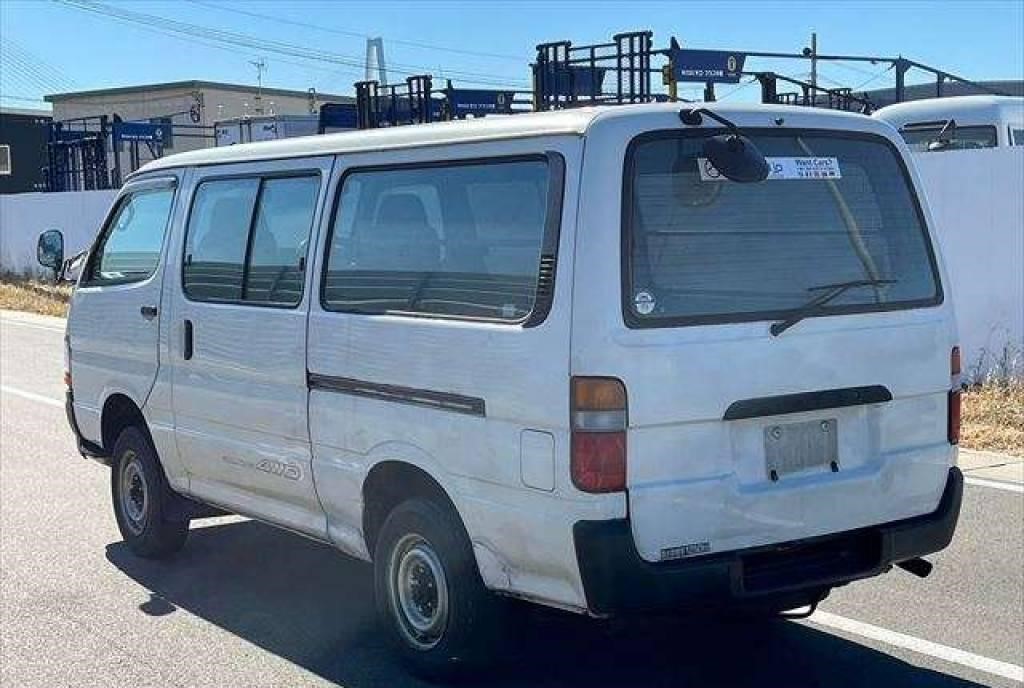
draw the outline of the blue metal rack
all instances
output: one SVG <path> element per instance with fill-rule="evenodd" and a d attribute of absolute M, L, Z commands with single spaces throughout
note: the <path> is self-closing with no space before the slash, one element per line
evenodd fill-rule
<path fill-rule="evenodd" d="M 665 49 L 655 49 L 652 31 L 634 31 L 615 34 L 610 42 L 576 45 L 567 40 L 538 44 L 532 68 L 533 85 L 530 93 L 509 90 L 455 89 L 449 81 L 444 89 L 433 89 L 431 75 L 416 75 L 399 84 L 384 86 L 372 81 L 357 82 L 357 127 L 362 129 L 422 123 L 481 115 L 553 110 L 585 106 L 672 101 L 686 101 L 678 96 L 679 83 L 704 84 L 704 101 L 715 101 L 715 84 L 739 82 L 744 76 L 760 81 L 762 102 L 870 112 L 874 105 L 863 95 L 854 94 L 850 88 L 829 88 L 766 71 L 749 71 L 744 68 L 748 58 L 809 59 L 888 64 L 896 76 L 898 99 L 902 99 L 904 76 L 911 67 L 937 76 L 936 94 L 941 97 L 943 81 L 973 83 L 959 77 L 904 58 L 817 54 L 715 50 L 683 48 L 673 36 Z M 660 75 L 662 88 L 655 91 L 652 76 Z M 777 89 L 780 83 L 796 90 L 782 92 Z M 995 92 L 979 84 L 972 84 L 983 92 Z"/>

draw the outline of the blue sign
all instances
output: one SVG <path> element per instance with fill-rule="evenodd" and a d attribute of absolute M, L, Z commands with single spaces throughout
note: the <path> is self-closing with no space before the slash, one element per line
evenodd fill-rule
<path fill-rule="evenodd" d="M 448 101 L 453 116 L 459 117 L 511 112 L 514 92 L 479 89 L 459 89 L 449 88 L 444 91 Z"/>
<path fill-rule="evenodd" d="M 745 60 L 745 54 L 710 50 L 699 50 L 672 48 L 669 52 L 676 82 L 696 82 L 739 83 Z"/>
<path fill-rule="evenodd" d="M 112 127 L 113 138 L 115 142 L 122 141 L 130 141 L 147 142 L 161 144 L 169 143 L 171 138 L 171 125 L 163 123 L 158 124 L 142 122 L 113 122 Z"/>

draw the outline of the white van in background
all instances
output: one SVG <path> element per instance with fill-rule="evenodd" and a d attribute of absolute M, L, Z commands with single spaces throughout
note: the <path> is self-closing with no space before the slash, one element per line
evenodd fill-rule
<path fill-rule="evenodd" d="M 85 263 L 74 295 L 67 330 L 68 416 L 82 452 L 111 466 L 111 496 L 122 536 L 139 556 L 166 557 L 185 544 L 190 519 L 224 511 L 250 516 L 372 560 L 381 618 L 401 655 L 421 674 L 443 676 L 502 650 L 503 598 L 513 597 L 594 616 L 739 607 L 771 613 L 817 603 L 833 588 L 901 566 L 924 577 L 931 566 L 920 558 L 950 543 L 961 506 L 962 476 L 956 465 L 959 418 L 958 337 L 928 214 L 905 146 L 889 125 L 859 115 L 777 106 L 652 104 L 529 114 L 311 137 L 190 152 L 150 162 L 125 185 Z M 60 263 L 60 235 L 49 232 L 40 239 L 40 262 Z"/>
<path fill-rule="evenodd" d="M 880 108 L 873 116 L 896 127 L 909 146 L 935 221 L 934 227 L 947 262 L 949 293 L 956 304 L 966 380 L 974 382 L 990 378 L 1024 378 L 1024 191 L 1024 97 L 964 96 L 913 101 Z"/>
<path fill-rule="evenodd" d="M 913 152 L 936 152 L 1024 146 L 1024 97 L 973 95 L 915 100 L 886 106 L 876 111 L 873 116 L 895 126 Z"/>

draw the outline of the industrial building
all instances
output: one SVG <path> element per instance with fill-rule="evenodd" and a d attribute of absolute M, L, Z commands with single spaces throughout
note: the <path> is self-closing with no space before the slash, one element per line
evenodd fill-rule
<path fill-rule="evenodd" d="M 217 124 L 224 121 L 233 122 L 281 117 L 303 117 L 316 123 L 322 104 L 353 104 L 353 97 L 334 94 L 321 94 L 312 89 L 305 91 L 195 80 L 52 94 L 44 98 L 53 106 L 53 122 L 44 146 L 46 188 L 54 191 L 117 188 L 127 174 L 149 161 L 164 155 L 218 145 Z"/>
<path fill-rule="evenodd" d="M 14 108 L 0 108 L 0 194 L 20 193 L 41 190 L 44 184 L 43 167 L 46 163 L 46 146 L 49 122 L 53 119 L 48 111 Z"/>
<path fill-rule="evenodd" d="M 116 114 L 124 121 L 161 122 L 193 130 L 180 132 L 170 141 L 163 144 L 165 154 L 216 145 L 212 129 L 216 123 L 226 120 L 275 115 L 315 115 L 323 103 L 355 102 L 351 96 L 319 93 L 312 89 L 305 91 L 196 80 L 190 80 L 46 95 L 45 100 L 52 103 L 54 121 L 78 120 Z M 192 127 L 211 128 L 202 132 Z"/>

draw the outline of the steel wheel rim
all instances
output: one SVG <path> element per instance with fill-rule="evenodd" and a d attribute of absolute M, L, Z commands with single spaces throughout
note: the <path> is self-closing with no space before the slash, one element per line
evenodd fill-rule
<path fill-rule="evenodd" d="M 449 615 L 449 601 L 447 581 L 443 565 L 433 548 L 422 536 L 408 533 L 396 544 L 389 561 L 388 586 L 392 610 L 397 619 L 399 628 L 408 643 L 418 649 L 427 651 L 439 643 L 446 629 Z"/>
<path fill-rule="evenodd" d="M 141 534 L 145 527 L 149 496 L 149 489 L 142 466 L 135 453 L 130 450 L 125 453 L 120 478 L 120 501 L 121 511 L 128 529 L 135 535 Z"/>

